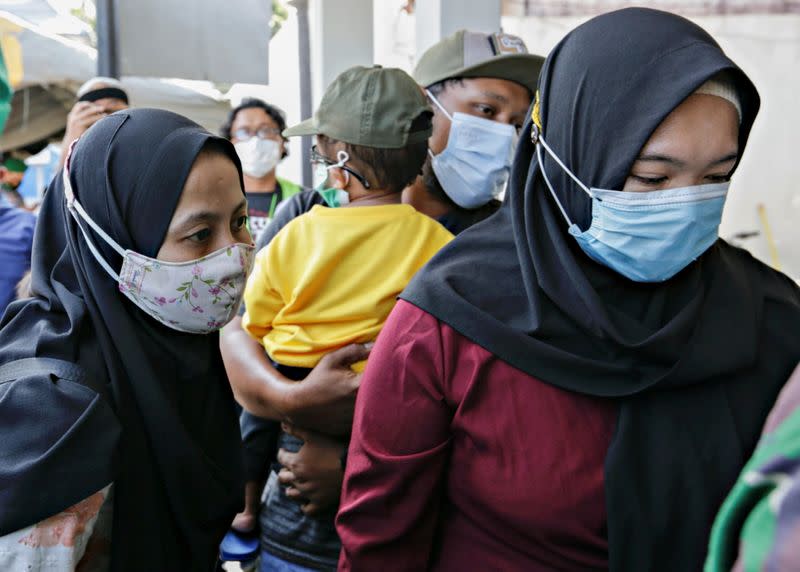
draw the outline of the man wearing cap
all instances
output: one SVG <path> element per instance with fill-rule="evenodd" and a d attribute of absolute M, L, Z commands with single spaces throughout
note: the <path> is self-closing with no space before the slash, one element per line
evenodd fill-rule
<path fill-rule="evenodd" d="M 502 34 L 482 34 L 462 30 L 434 45 L 420 59 L 413 78 L 432 95 L 434 116 L 429 155 L 417 180 L 403 191 L 403 201 L 431 217 L 456 234 L 492 214 L 500 206 L 495 197 L 507 173 L 514 137 L 509 145 L 508 133 L 524 123 L 544 58 L 529 54 L 520 38 Z M 222 331 L 221 345 L 229 377 L 239 400 L 250 409 L 266 416 L 282 416 L 301 426 L 321 431 L 308 437 L 299 452 L 286 454 L 282 477 L 307 512 L 322 511 L 338 502 L 343 471 L 337 459 L 347 452 L 344 445 L 321 434 L 349 430 L 354 400 L 360 379 L 350 368 L 350 364 L 366 358 L 368 350 L 358 343 L 330 352 L 301 383 L 294 383 L 277 373 L 270 364 L 262 348 L 242 330 L 240 320 L 236 319 Z M 297 194 L 284 204 L 260 238 L 259 249 L 269 242 L 285 224 L 323 201 L 317 191 Z M 479 135 L 474 155 L 465 154 L 463 144 L 471 132 Z M 473 130 L 473 122 L 462 115 L 480 120 L 480 125 Z M 451 150 L 447 151 L 451 130 L 455 133 Z M 472 169 L 471 161 L 480 166 L 480 170 Z"/>
<path fill-rule="evenodd" d="M 528 53 L 524 43 L 520 38 L 506 34 L 487 34 L 461 30 L 436 44 L 422 55 L 414 72 L 414 79 L 427 91 L 434 110 L 433 133 L 429 141 L 429 157 L 424 166 L 422 176 L 404 192 L 404 201 L 426 214 L 438 219 L 444 226 L 456 234 L 493 213 L 499 206 L 498 198 L 505 186 L 517 137 L 517 132 L 524 122 L 535 91 L 543 58 Z"/>

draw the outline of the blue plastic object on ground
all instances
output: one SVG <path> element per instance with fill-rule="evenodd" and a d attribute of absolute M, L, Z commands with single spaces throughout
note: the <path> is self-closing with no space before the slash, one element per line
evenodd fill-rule
<path fill-rule="evenodd" d="M 232 561 L 247 562 L 255 560 L 259 552 L 259 541 L 257 535 L 243 535 L 231 529 L 225 536 L 220 546 L 220 558 L 222 562 Z"/>

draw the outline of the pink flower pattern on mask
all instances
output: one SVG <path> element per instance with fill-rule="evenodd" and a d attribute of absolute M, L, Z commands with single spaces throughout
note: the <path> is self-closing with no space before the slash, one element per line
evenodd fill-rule
<path fill-rule="evenodd" d="M 234 316 L 241 301 L 246 281 L 254 256 L 254 246 L 244 244 L 237 244 L 217 251 L 203 258 L 186 263 L 160 263 L 146 257 L 130 252 L 126 255 L 120 275 L 119 290 L 150 315 L 159 321 L 178 330 L 196 333 L 206 333 L 220 329 Z"/>

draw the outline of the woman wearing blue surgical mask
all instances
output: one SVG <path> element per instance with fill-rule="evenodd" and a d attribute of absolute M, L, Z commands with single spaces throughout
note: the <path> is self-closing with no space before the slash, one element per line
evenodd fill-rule
<path fill-rule="evenodd" d="M 49 186 L 39 219 L 46 231 L 34 237 L 31 298 L 10 305 L 0 327 L 0 569 L 97 570 L 214 570 L 219 543 L 243 500 L 240 440 L 233 400 L 219 352 L 217 331 L 234 315 L 241 299 L 254 248 L 246 226 L 247 215 L 240 164 L 232 145 L 181 116 L 161 110 L 138 109 L 103 118 L 75 143 L 63 172 Z"/>
<path fill-rule="evenodd" d="M 506 202 L 496 216 L 462 234 L 431 261 L 402 295 L 373 351 L 359 391 L 338 524 L 343 546 L 340 570 L 555 570 L 669 571 L 701 569 L 714 515 L 758 440 L 760 429 L 779 390 L 800 359 L 800 290 L 791 280 L 717 237 L 730 179 L 742 155 L 760 103 L 756 88 L 704 30 L 677 15 L 638 7 L 598 16 L 568 34 L 548 57 L 540 77 L 539 92 L 514 159 Z"/>

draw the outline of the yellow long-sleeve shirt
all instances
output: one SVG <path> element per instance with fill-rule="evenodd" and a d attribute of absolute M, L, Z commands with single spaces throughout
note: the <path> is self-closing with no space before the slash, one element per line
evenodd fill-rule
<path fill-rule="evenodd" d="M 314 367 L 325 353 L 351 343 L 364 343 L 375 339 L 396 302 L 396 298 L 416 273 L 435 253 L 452 239 L 453 235 L 438 223 L 407 205 L 394 205 L 338 208 L 317 207 L 288 223 L 258 255 L 244 294 L 246 309 L 242 327 L 261 342 L 273 361 L 287 366 Z"/>

